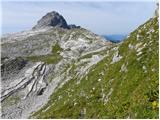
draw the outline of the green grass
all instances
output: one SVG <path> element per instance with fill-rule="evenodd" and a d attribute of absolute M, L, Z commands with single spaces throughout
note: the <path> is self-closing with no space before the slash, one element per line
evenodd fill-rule
<path fill-rule="evenodd" d="M 20 99 L 20 97 L 15 95 L 14 95 L 7 97 L 4 101 L 2 105 L 3 108 L 3 105 L 7 106 L 11 106 L 17 104 Z"/>
<path fill-rule="evenodd" d="M 79 78 L 75 77 L 66 83 L 63 87 L 58 89 L 50 98 L 47 104 L 41 109 L 34 113 L 32 117 L 44 119 L 42 118 L 104 118 L 144 118 L 153 118 L 158 119 L 159 107 L 158 109 L 159 92 L 158 85 L 159 87 L 158 76 L 158 70 L 159 72 L 158 63 L 158 33 L 155 32 L 151 34 L 151 39 L 146 38 L 149 36 L 145 33 L 152 27 L 157 31 L 158 31 L 157 23 L 158 23 L 157 18 L 148 20 L 143 26 L 142 24 L 138 29 L 131 33 L 130 37 L 120 44 L 118 49 L 119 53 L 123 58 L 119 61 L 113 64 L 111 64 L 113 56 L 116 51 L 112 50 L 109 50 L 109 56 L 106 57 L 97 64 L 93 66 L 89 73 L 83 77 L 78 85 Z M 146 42 L 146 47 L 140 51 L 142 51 L 141 59 L 138 60 L 137 52 L 136 49 L 129 49 L 128 46 L 130 44 L 135 45 L 141 42 L 142 42 L 143 46 Z M 143 34 L 142 38 L 139 42 L 136 38 L 139 29 L 141 29 Z M 124 72 L 120 72 L 121 67 L 124 63 L 128 71 Z M 143 70 L 143 66 L 146 66 L 146 71 Z M 73 70 L 77 67 L 73 65 Z M 144 25 L 147 27 L 144 29 Z M 99 78 L 102 81 L 98 81 Z M 101 74 L 103 71 L 104 75 Z M 150 40 L 152 42 L 150 45 Z M 76 73 L 70 72 L 74 74 Z M 107 100 L 108 95 L 108 102 Z"/>
<path fill-rule="evenodd" d="M 35 56 L 31 56 L 27 57 L 27 59 L 32 61 L 35 62 L 40 61 L 44 62 L 48 64 L 54 64 L 58 62 L 62 59 L 62 56 L 60 56 L 60 51 L 61 53 L 62 49 L 58 44 L 55 44 L 52 48 L 52 54 L 45 55 Z"/>

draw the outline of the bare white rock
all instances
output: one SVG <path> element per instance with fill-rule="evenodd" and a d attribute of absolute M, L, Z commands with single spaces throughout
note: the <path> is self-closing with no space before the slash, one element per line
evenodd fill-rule
<path fill-rule="evenodd" d="M 114 55 L 112 59 L 112 60 L 111 64 L 115 63 L 121 60 L 122 58 L 123 57 L 119 55 L 118 50 Z"/>

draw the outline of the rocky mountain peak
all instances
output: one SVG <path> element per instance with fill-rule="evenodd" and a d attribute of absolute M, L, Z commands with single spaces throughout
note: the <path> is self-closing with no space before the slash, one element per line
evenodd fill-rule
<path fill-rule="evenodd" d="M 69 28 L 66 21 L 63 16 L 58 13 L 59 12 L 53 11 L 48 13 L 40 19 L 37 23 L 38 24 L 34 26 L 33 29 L 43 28 L 46 27 L 51 26 L 56 27 Z"/>

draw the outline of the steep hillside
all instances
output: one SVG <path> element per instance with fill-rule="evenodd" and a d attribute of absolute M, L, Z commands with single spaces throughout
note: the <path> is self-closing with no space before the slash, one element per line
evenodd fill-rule
<path fill-rule="evenodd" d="M 158 59 L 159 30 L 158 21 L 158 17 L 154 17 L 149 20 L 144 24 L 139 27 L 126 38 L 123 43 L 118 44 L 114 46 L 107 50 L 105 50 L 101 53 L 107 55 L 101 60 L 90 68 L 89 72 L 82 76 L 78 78 L 77 68 L 80 69 L 78 65 L 75 61 L 69 72 L 74 75 L 73 77 L 60 88 L 56 89 L 50 98 L 48 103 L 43 107 L 32 115 L 31 117 L 36 118 L 158 118 L 158 114 L 159 110 L 158 106 L 159 94 L 158 85 L 159 87 L 158 74 L 159 70 Z M 93 55 L 86 55 L 87 59 L 93 57 Z"/>

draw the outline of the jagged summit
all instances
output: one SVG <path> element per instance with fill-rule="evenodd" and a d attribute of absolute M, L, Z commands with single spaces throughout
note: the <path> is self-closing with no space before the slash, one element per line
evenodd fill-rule
<path fill-rule="evenodd" d="M 58 13 L 59 12 L 53 11 L 48 13 L 40 19 L 37 23 L 37 25 L 36 25 L 31 29 L 38 29 L 47 27 L 51 26 L 54 27 L 58 27 L 66 29 L 79 28 L 81 27 L 79 26 L 77 26 L 73 24 L 69 25 L 67 23 L 63 16 Z"/>
<path fill-rule="evenodd" d="M 37 23 L 38 24 L 34 26 L 33 29 L 43 28 L 46 27 L 51 26 L 56 27 L 69 28 L 66 21 L 63 16 L 58 13 L 59 12 L 53 11 L 48 13 L 40 19 Z"/>

